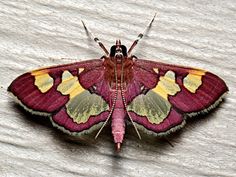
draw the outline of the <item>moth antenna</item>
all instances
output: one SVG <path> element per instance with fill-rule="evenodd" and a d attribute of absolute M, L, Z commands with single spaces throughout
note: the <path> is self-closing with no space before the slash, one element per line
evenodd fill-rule
<path fill-rule="evenodd" d="M 81 20 L 81 21 L 83 25 L 87 35 L 93 38 L 94 41 L 101 47 L 104 52 L 105 52 L 106 56 L 109 56 L 109 52 L 108 51 L 101 41 L 96 37 L 94 36 L 92 32 L 88 29 L 83 20 Z"/>
<path fill-rule="evenodd" d="M 127 110 L 127 106 L 125 96 L 124 98 L 123 87 L 123 68 L 124 66 L 122 61 L 122 65 L 121 78 L 121 92 L 123 103 L 125 107 L 127 114 L 132 124 L 133 125 L 136 132 L 140 140 L 141 138 L 141 136 L 135 124 L 134 123 L 133 119 L 132 118 Z"/>
<path fill-rule="evenodd" d="M 102 126 L 97 133 L 95 137 L 96 140 L 97 138 L 107 123 L 111 115 L 109 114 L 106 120 L 103 124 Z"/>
<path fill-rule="evenodd" d="M 127 114 L 129 118 L 130 119 L 132 124 L 134 127 L 137 134 L 140 140 L 141 138 L 141 136 L 135 124 L 134 123 L 134 122 L 128 111 L 127 110 Z"/>
<path fill-rule="evenodd" d="M 115 74 L 116 86 L 116 90 L 114 100 L 109 114 L 106 120 L 103 124 L 102 126 L 97 133 L 95 137 L 96 140 L 97 138 L 107 123 L 111 116 L 115 108 L 116 100 L 117 100 L 118 90 L 118 80 L 117 75 L 116 64 L 115 66 L 115 72 L 114 70 Z"/>
<path fill-rule="evenodd" d="M 128 51 L 128 55 L 129 57 L 131 53 L 135 46 L 138 44 L 139 40 L 141 40 L 142 39 L 144 35 L 146 35 L 148 31 L 149 31 L 156 16 L 156 12 L 154 15 L 154 16 L 148 25 L 143 32 L 144 33 L 140 33 L 137 37 L 137 38 L 133 43 L 129 49 Z"/>

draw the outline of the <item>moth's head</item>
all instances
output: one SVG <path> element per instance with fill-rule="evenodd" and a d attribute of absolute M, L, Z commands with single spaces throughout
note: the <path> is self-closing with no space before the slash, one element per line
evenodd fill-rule
<path fill-rule="evenodd" d="M 127 57 L 127 50 L 126 46 L 122 45 L 121 46 L 121 42 L 120 40 L 116 40 L 116 45 L 113 45 L 110 50 L 110 57 L 114 57 L 117 61 L 121 61 L 123 59 Z"/>

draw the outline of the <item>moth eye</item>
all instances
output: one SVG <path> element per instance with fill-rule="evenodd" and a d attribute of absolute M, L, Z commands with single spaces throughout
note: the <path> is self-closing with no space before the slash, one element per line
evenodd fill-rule
<path fill-rule="evenodd" d="M 116 46 L 112 46 L 110 50 L 110 57 L 114 57 L 115 55 L 116 50 Z"/>
<path fill-rule="evenodd" d="M 122 45 L 121 48 L 122 48 L 122 52 L 125 57 L 127 56 L 127 50 L 126 46 Z"/>

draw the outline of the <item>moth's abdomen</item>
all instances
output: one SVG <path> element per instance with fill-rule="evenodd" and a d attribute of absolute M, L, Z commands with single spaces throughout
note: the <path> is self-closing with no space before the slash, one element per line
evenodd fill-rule
<path fill-rule="evenodd" d="M 117 98 L 116 101 L 113 113 L 112 114 L 112 121 L 111 125 L 112 129 L 112 133 L 114 140 L 115 143 L 121 143 L 123 142 L 123 138 L 125 133 L 125 117 L 126 115 L 125 106 L 124 106 L 120 90 L 118 90 Z"/>

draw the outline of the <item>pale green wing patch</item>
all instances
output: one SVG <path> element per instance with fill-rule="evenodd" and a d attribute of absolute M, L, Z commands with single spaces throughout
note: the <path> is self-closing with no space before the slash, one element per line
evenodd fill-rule
<path fill-rule="evenodd" d="M 89 91 L 85 90 L 83 92 L 77 95 L 70 99 L 66 105 L 66 108 L 67 112 L 74 122 L 78 123 L 86 123 L 90 116 L 94 116 L 98 115 L 104 111 L 110 110 L 109 109 L 109 107 L 107 103 L 99 96 L 95 94 L 91 94 Z"/>
<path fill-rule="evenodd" d="M 128 111 L 132 111 L 136 113 L 141 116 L 146 116 L 150 122 L 154 124 L 158 124 L 162 122 L 168 115 L 171 109 L 171 106 L 169 102 L 165 99 L 156 93 L 152 91 L 150 91 L 145 95 L 143 95 L 143 94 L 136 97 L 128 106 Z"/>

